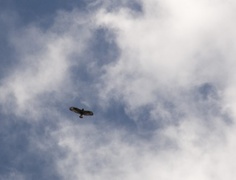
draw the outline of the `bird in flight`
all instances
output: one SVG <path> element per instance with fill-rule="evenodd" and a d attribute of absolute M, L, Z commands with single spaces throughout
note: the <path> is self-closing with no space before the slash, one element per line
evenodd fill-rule
<path fill-rule="evenodd" d="M 83 118 L 83 116 L 92 116 L 93 114 L 93 112 L 91 111 L 86 110 L 77 108 L 78 107 L 70 107 L 69 109 L 74 112 L 78 114 L 80 114 L 80 116 L 78 117 Z"/>

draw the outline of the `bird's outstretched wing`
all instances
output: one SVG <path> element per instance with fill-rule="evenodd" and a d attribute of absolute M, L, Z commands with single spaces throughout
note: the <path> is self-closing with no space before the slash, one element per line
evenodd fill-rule
<path fill-rule="evenodd" d="M 93 112 L 91 111 L 84 111 L 83 113 L 84 115 L 88 115 L 92 116 L 93 114 Z"/>

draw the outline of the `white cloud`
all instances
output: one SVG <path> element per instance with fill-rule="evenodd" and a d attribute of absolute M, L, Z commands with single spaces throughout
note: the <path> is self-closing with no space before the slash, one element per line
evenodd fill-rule
<path fill-rule="evenodd" d="M 157 95 L 166 98 L 170 101 L 175 101 L 176 98 L 183 95 L 189 91 L 193 86 L 198 86 L 203 83 L 208 82 L 220 89 L 228 86 L 227 81 L 234 77 L 232 55 L 235 45 L 232 41 L 235 37 L 234 32 L 230 29 L 234 29 L 232 18 L 234 13 L 231 7 L 227 2 L 195 1 L 144 1 L 144 12 L 143 16 L 135 17 L 127 10 L 112 13 L 104 11 L 100 12 L 97 17 L 99 23 L 116 30 L 118 43 L 121 50 L 121 56 L 118 62 L 107 67 L 107 72 L 104 76 L 105 87 L 101 92 L 107 97 L 105 93 L 117 94 L 134 108 L 148 104 L 152 101 L 158 101 Z M 149 10 L 155 7 L 155 11 Z"/>
<path fill-rule="evenodd" d="M 88 23 L 75 12 L 64 14 L 60 14 L 54 26 L 45 32 L 33 25 L 21 31 L 14 36 L 12 41 L 19 53 L 19 65 L 8 78 L 3 81 L 0 90 L 1 104 L 16 103 L 16 111 L 24 112 L 29 106 L 36 107 L 35 103 L 44 106 L 45 100 L 38 98 L 45 93 L 58 93 L 58 98 L 63 98 L 64 88 L 74 89 L 69 70 L 73 62 L 67 58 L 76 51 L 82 51 L 90 36 L 91 28 L 103 26 L 114 32 L 121 53 L 118 60 L 103 67 L 105 74 L 99 74 L 99 81 L 91 86 L 96 90 L 101 101 L 108 103 L 112 100 L 123 104 L 127 114 L 137 125 L 139 132 L 128 132 L 119 128 L 109 127 L 105 122 L 103 128 L 89 122 L 76 124 L 64 118 L 58 118 L 58 129 L 48 134 L 58 142 L 58 147 L 64 152 L 64 156 L 57 158 L 56 163 L 59 173 L 63 179 L 133 179 L 200 180 L 223 179 L 230 180 L 235 177 L 235 128 L 234 124 L 236 115 L 235 76 L 235 27 L 233 21 L 235 15 L 234 8 L 236 3 L 228 1 L 189 1 L 181 0 L 177 2 L 173 0 L 164 1 L 148 0 L 142 2 L 143 8 L 143 13 L 136 14 L 127 8 L 121 8 L 114 11 L 103 9 L 94 14 L 94 19 Z M 145 123 L 155 127 L 148 129 L 143 127 Z M 44 146 L 43 143 L 37 146 Z"/>
<path fill-rule="evenodd" d="M 86 45 L 86 41 L 90 38 L 89 20 L 84 20 L 88 17 L 82 17 L 82 14 L 78 13 L 72 13 L 60 12 L 55 20 L 55 24 L 46 30 L 39 27 L 35 24 L 24 27 L 18 28 L 18 30 L 11 34 L 11 43 L 14 47 L 17 55 L 16 65 L 9 74 L 9 76 L 2 80 L 2 84 L 0 88 L 1 103 L 4 104 L 5 112 L 9 112 L 14 108 L 12 112 L 18 115 L 24 114 L 38 116 L 41 112 L 38 108 L 46 105 L 40 104 L 43 100 L 41 96 L 47 93 L 51 93 L 52 95 L 61 97 L 65 93 L 70 91 L 73 85 L 70 81 L 70 68 L 75 62 L 72 61 L 70 57 L 73 54 L 80 54 Z M 81 60 L 78 58 L 76 64 Z"/>
<path fill-rule="evenodd" d="M 61 128 L 53 136 L 57 137 L 59 146 L 66 151 L 66 156 L 59 158 L 58 165 L 58 171 L 62 174 L 64 179 L 97 179 L 97 180 L 110 178 L 117 179 L 157 179 L 191 179 L 196 180 L 200 178 L 204 180 L 219 179 L 225 178 L 230 179 L 235 176 L 234 167 L 235 154 L 234 156 L 235 144 L 231 128 L 223 129 L 228 132 L 221 138 L 222 134 L 218 134 L 214 131 L 209 132 L 209 129 L 205 128 L 200 124 L 192 119 L 188 121 L 183 123 L 180 127 L 172 127 L 159 133 L 151 140 L 146 141 L 136 138 L 130 139 L 130 134 L 119 130 L 110 130 L 98 129 L 94 126 L 66 124 L 61 124 Z M 168 137 L 177 145 L 167 144 L 167 137 Z"/>
<path fill-rule="evenodd" d="M 128 137 L 119 132 L 118 138 L 114 137 L 112 131 L 105 135 L 94 127 L 86 131 L 95 133 L 101 140 L 93 139 L 87 139 L 88 135 L 74 135 L 78 132 L 70 134 L 64 132 L 65 138 L 59 138 L 59 144 L 68 150 L 68 156 L 60 161 L 59 167 L 66 170 L 72 168 L 73 175 L 70 179 L 109 179 L 168 179 L 201 179 L 205 180 L 218 179 L 231 179 L 235 177 L 235 156 L 233 152 L 235 148 L 235 128 L 234 124 L 235 120 L 235 82 L 234 60 L 235 44 L 231 39 L 235 39 L 233 19 L 234 15 L 233 7 L 236 5 L 221 1 L 214 2 L 210 1 L 155 1 L 151 0 L 143 2 L 143 15 L 136 16 L 127 9 L 121 9 L 113 12 L 102 9 L 96 16 L 98 25 L 105 26 L 115 32 L 117 36 L 117 43 L 121 50 L 119 61 L 105 66 L 106 73 L 102 76 L 100 89 L 101 99 L 107 102 L 111 99 L 123 102 L 127 113 L 139 126 L 146 121 L 150 123 L 150 118 L 160 125 L 165 124 L 151 133 L 149 140 L 145 141 L 136 138 L 137 144 L 127 144 L 123 138 Z M 102 144 L 94 147 L 89 146 L 98 142 Z M 207 83 L 212 88 L 206 93 Z M 92 167 L 95 163 L 103 163 L 103 165 Z M 72 132 L 74 128 L 70 127 L 65 131 Z M 108 143 L 101 143 L 108 137 Z M 67 177 L 69 176 L 67 172 L 63 172 Z M 94 168 L 99 170 L 93 172 Z M 119 153 L 115 153 L 118 148 Z M 149 110 L 144 109 L 148 106 Z M 227 122 L 229 118 L 231 123 Z"/>

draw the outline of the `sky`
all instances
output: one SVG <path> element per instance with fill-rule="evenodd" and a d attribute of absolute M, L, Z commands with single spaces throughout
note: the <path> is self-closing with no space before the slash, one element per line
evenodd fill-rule
<path fill-rule="evenodd" d="M 101 180 L 108 179 L 121 180 L 157 180 L 233 180 L 236 176 L 236 138 L 236 70 L 236 24 L 234 23 L 236 15 L 236 2 L 232 0 L 177 0 L 133 0 L 129 1 L 99 0 L 54 0 L 48 1 L 0 0 L 0 151 L 0 179 L 16 180 L 47 180 Z M 93 111 L 95 116 L 80 118 L 68 108 L 72 106 Z"/>

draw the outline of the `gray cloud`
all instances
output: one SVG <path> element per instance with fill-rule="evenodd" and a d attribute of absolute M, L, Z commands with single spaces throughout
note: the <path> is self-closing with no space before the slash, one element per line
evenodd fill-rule
<path fill-rule="evenodd" d="M 35 24 L 31 24 L 23 27 L 17 31 L 12 32 L 10 42 L 18 58 L 17 66 L 10 67 L 11 73 L 4 76 L 1 80 L 0 92 L 2 117 L 16 118 L 18 122 L 25 123 L 15 135 L 26 130 L 32 137 L 27 139 L 24 134 L 18 137 L 24 138 L 27 145 L 22 151 L 29 152 L 25 159 L 21 157 L 20 164 L 24 161 L 28 162 L 36 156 L 35 170 L 51 177 L 65 179 L 175 179 L 200 179 L 204 180 L 217 179 L 233 179 L 235 166 L 235 125 L 235 76 L 234 67 L 235 37 L 233 20 L 235 3 L 231 2 L 191 1 L 160 1 L 148 0 L 134 6 L 122 2 L 118 8 L 114 8 L 112 3 L 105 1 L 97 1 L 90 5 L 90 14 L 85 14 L 76 9 L 70 12 L 58 12 L 57 17 L 52 25 L 46 30 Z M 73 114 L 69 114 L 68 107 L 74 104 L 91 108 L 95 113 L 95 117 L 81 121 Z M 16 176 L 23 179 L 29 179 L 28 170 L 9 164 L 15 168 L 0 176 L 2 178 Z M 46 165 L 50 165 L 50 172 L 36 166 L 42 161 Z M 10 144 L 20 141 L 9 138 Z M 41 155 L 48 157 L 40 159 Z"/>

